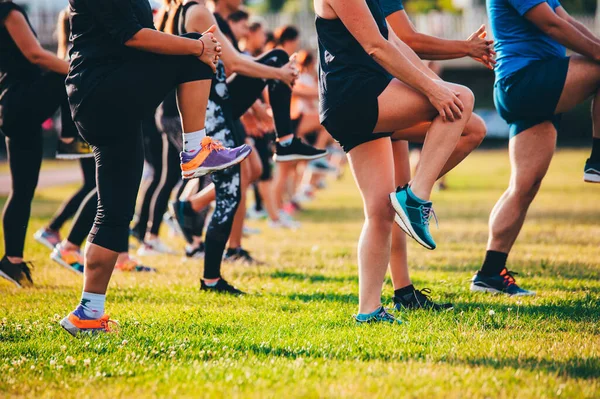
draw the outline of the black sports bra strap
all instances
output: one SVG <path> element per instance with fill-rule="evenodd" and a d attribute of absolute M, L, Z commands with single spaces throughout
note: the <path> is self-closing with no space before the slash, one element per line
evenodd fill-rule
<path fill-rule="evenodd" d="M 195 5 L 199 5 L 201 4 L 195 1 L 191 1 L 187 3 L 181 8 L 179 19 L 178 17 L 178 31 L 179 35 L 185 34 L 189 32 L 185 29 L 186 13 L 190 7 Z"/>

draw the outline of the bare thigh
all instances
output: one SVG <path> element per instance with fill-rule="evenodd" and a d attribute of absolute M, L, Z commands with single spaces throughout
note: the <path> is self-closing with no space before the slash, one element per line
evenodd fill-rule
<path fill-rule="evenodd" d="M 596 93 L 600 85 L 600 65 L 582 56 L 572 56 L 569 64 L 566 81 L 560 98 L 555 111 L 556 115 L 570 110 Z"/>
<path fill-rule="evenodd" d="M 362 144 L 352 149 L 348 154 L 348 158 L 354 177 L 363 199 L 365 214 L 366 218 L 380 218 L 392 220 L 393 216 L 389 202 L 389 193 L 394 190 L 394 162 L 391 141 L 387 137 Z"/>
<path fill-rule="evenodd" d="M 392 137 L 395 140 L 405 140 L 412 143 L 423 143 L 425 139 L 428 130 L 431 125 L 431 122 L 424 122 L 408 128 L 406 129 L 395 131 Z M 467 124 L 464 129 L 463 136 L 467 135 L 471 130 L 472 132 L 474 126 L 479 123 L 484 123 L 479 116 L 473 113 Z"/>
<path fill-rule="evenodd" d="M 409 183 L 411 176 L 410 164 L 409 159 L 410 155 L 409 154 L 408 142 L 404 140 L 400 140 L 398 141 L 393 141 L 392 143 L 394 162 L 394 178 L 396 186 L 403 186 Z"/>
<path fill-rule="evenodd" d="M 430 123 L 438 116 L 438 112 L 431 104 L 426 96 L 405 84 L 394 78 L 378 98 L 379 116 L 374 133 L 396 131 L 411 128 L 424 123 Z M 463 86 L 447 82 L 442 82 L 448 87 L 459 93 L 467 92 L 469 90 Z"/>
<path fill-rule="evenodd" d="M 511 186 L 515 188 L 528 188 L 540 183 L 547 171 L 554 153 L 557 133 L 554 125 L 550 122 L 544 122 L 522 132 L 510 140 L 509 147 L 509 151 L 512 171 L 511 176 Z"/>

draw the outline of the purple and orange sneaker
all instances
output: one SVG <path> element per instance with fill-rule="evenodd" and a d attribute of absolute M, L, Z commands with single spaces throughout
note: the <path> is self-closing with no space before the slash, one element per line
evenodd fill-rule
<path fill-rule="evenodd" d="M 243 161 L 252 151 L 251 147 L 244 144 L 238 147 L 232 148 L 227 148 L 223 146 L 218 142 L 209 137 L 205 137 L 202 142 L 200 151 L 190 152 L 185 151 L 180 153 L 182 176 L 185 179 L 191 179 L 228 168 Z"/>
<path fill-rule="evenodd" d="M 118 323 L 115 321 L 110 319 L 108 315 L 105 315 L 98 319 L 94 319 L 87 316 L 86 315 L 83 308 L 80 304 L 76 309 L 67 316 L 61 320 L 60 325 L 70 334 L 75 337 L 82 333 L 93 333 L 104 332 L 109 333 L 114 332 L 118 332 Z"/>
<path fill-rule="evenodd" d="M 61 238 L 59 233 L 46 228 L 42 228 L 34 234 L 34 239 L 51 250 L 53 250 L 57 244 L 61 243 Z"/>

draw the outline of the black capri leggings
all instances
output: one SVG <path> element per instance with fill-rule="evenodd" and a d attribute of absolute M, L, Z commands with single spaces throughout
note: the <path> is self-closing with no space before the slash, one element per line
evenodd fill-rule
<path fill-rule="evenodd" d="M 60 230 L 66 221 L 75 215 L 89 193 L 96 189 L 95 174 L 95 163 L 93 159 L 89 158 L 80 159 L 80 165 L 83 179 L 83 183 L 79 190 L 73 194 L 70 198 L 65 201 L 53 217 L 48 226 L 50 230 L 56 231 Z"/>
<path fill-rule="evenodd" d="M 64 76 L 54 73 L 47 73 L 32 81 L 14 83 L 0 101 L 0 128 L 6 137 L 6 144 L 12 181 L 11 191 L 4 208 L 3 217 L 3 223 L 5 247 L 5 255 L 15 257 L 23 257 L 24 243 L 31 210 L 31 204 L 38 181 L 43 149 L 41 124 L 55 113 L 59 107 L 63 110 L 62 115 L 63 131 L 74 131 L 68 107 Z"/>
<path fill-rule="evenodd" d="M 143 167 L 143 144 L 141 128 L 142 119 L 159 105 L 168 93 L 180 84 L 187 82 L 212 79 L 213 73 L 209 66 L 193 56 L 175 56 L 147 53 L 137 59 L 124 62 L 119 69 L 104 79 L 86 98 L 86 102 L 81 105 L 75 119 L 79 132 L 93 147 L 97 173 L 98 205 L 95 221 L 88 238 L 89 242 L 116 252 L 124 252 L 128 250 L 129 224 L 133 216 Z M 201 34 L 188 34 L 187 37 L 198 39 Z"/>

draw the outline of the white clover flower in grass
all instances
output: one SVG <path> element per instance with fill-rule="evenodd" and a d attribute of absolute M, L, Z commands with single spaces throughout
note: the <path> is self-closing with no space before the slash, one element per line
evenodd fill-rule
<path fill-rule="evenodd" d="M 52 366 L 55 366 L 56 364 L 56 360 L 52 359 L 51 359 L 49 363 L 51 367 Z"/>
<path fill-rule="evenodd" d="M 123 345 L 127 345 L 128 341 L 127 340 L 123 340 L 121 344 L 121 345 L 125 346 Z"/>
<path fill-rule="evenodd" d="M 91 360 L 89 359 L 84 359 L 83 363 L 85 367 L 89 367 L 91 364 Z"/>
<path fill-rule="evenodd" d="M 64 351 L 62 352 L 66 351 L 67 347 L 66 345 L 63 345 L 60 347 L 61 351 Z"/>
<path fill-rule="evenodd" d="M 491 309 L 491 311 L 490 309 L 488 313 L 490 316 L 494 316 L 495 315 L 495 311 Z"/>
<path fill-rule="evenodd" d="M 65 363 L 68 365 L 75 365 L 77 363 L 76 359 L 71 356 L 67 356 L 65 359 Z"/>

